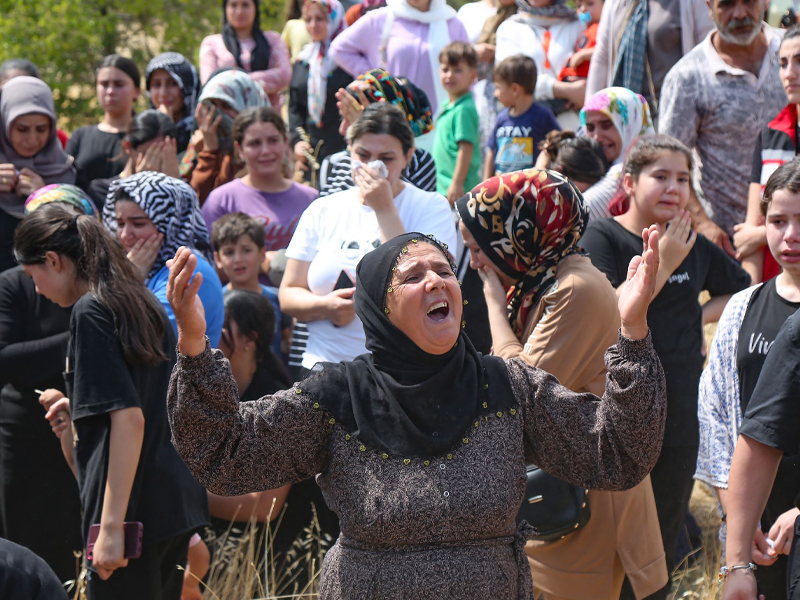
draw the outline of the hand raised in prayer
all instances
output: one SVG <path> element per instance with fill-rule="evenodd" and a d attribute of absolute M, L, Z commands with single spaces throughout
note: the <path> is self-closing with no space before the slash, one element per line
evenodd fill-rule
<path fill-rule="evenodd" d="M 656 276 L 659 264 L 659 234 L 656 226 L 653 225 L 642 231 L 643 243 L 643 254 L 632 259 L 629 265 L 626 282 L 620 291 L 618 304 L 621 320 L 621 332 L 624 337 L 635 340 L 640 340 L 646 338 L 648 332 L 647 319 L 647 312 L 655 290 Z"/>
<path fill-rule="evenodd" d="M 195 356 L 201 354 L 205 348 L 206 321 L 203 306 L 198 294 L 203 278 L 200 272 L 195 273 L 197 259 L 187 247 L 180 247 L 176 253 L 175 257 L 167 261 L 169 272 L 167 288 L 167 297 L 175 315 L 178 332 L 178 348 L 181 353 L 188 356 Z"/>

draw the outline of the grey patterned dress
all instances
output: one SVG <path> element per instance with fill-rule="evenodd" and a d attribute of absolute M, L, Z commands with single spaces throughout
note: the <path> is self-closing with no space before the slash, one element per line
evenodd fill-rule
<path fill-rule="evenodd" d="M 257 401 L 239 404 L 229 364 L 220 351 L 208 349 L 196 357 L 180 356 L 172 375 L 168 403 L 174 445 L 194 475 L 214 494 L 235 495 L 280 487 L 315 475 L 329 505 L 341 518 L 341 536 L 323 560 L 320 599 L 464 599 L 533 599 L 532 582 L 523 547 L 535 531 L 529 526 L 516 527 L 515 516 L 525 494 L 525 462 L 531 462 L 572 483 L 594 489 L 621 490 L 634 486 L 650 471 L 660 452 L 666 408 L 664 374 L 649 337 L 641 342 L 621 338 L 606 354 L 608 374 L 604 398 L 571 392 L 550 375 L 516 358 L 506 362 L 516 402 L 503 412 L 487 402 L 458 445 L 445 455 L 426 459 L 387 455 L 364 445 L 303 389 L 303 383 Z"/>

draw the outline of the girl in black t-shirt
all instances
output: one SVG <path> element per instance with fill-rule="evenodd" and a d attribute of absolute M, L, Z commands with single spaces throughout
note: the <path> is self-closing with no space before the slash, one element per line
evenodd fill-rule
<path fill-rule="evenodd" d="M 722 314 L 709 354 L 709 362 L 701 378 L 699 392 L 700 446 L 695 477 L 716 488 L 723 514 L 727 512 L 727 491 L 733 454 L 746 410 L 770 348 L 785 320 L 800 308 L 800 160 L 796 159 L 779 167 L 767 182 L 761 205 L 769 251 L 782 270 L 775 278 L 734 295 Z M 755 538 L 753 560 L 761 566 L 755 573 L 759 593 L 769 598 L 786 598 L 786 580 L 787 558 L 793 537 L 795 520 L 800 513 L 795 506 L 795 499 L 800 491 L 800 455 L 783 457 Z M 775 542 L 773 549 L 768 546 L 767 537 Z"/>
<path fill-rule="evenodd" d="M 132 60 L 115 54 L 104 57 L 97 71 L 96 78 L 96 89 L 98 102 L 104 112 L 102 121 L 97 125 L 86 126 L 75 130 L 67 143 L 65 151 L 74 158 L 74 165 L 77 170 L 77 185 L 88 193 L 91 182 L 97 179 L 106 179 L 119 174 L 125 166 L 126 158 L 122 150 L 122 142 L 130 122 L 134 115 L 133 106 L 140 94 L 141 75 L 136 65 Z"/>
<path fill-rule="evenodd" d="M 76 215 L 63 207 L 48 205 L 28 216 L 17 229 L 14 246 L 17 261 L 34 281 L 38 292 L 63 307 L 72 306 L 65 375 L 68 397 L 52 405 L 48 414 L 68 462 L 76 473 L 83 509 L 82 532 L 86 543 L 91 525 L 100 525 L 87 580 L 88 600 L 157 598 L 175 600 L 179 599 L 183 574 L 174 565 L 184 564 L 191 533 L 207 521 L 207 505 L 204 490 L 191 476 L 171 444 L 165 402 L 174 357 L 175 337 L 164 311 L 154 296 L 144 287 L 123 250 L 94 217 Z M 123 522 L 142 522 L 143 538 L 141 557 L 129 560 L 124 557 L 125 541 Z"/>
<path fill-rule="evenodd" d="M 660 233 L 660 258 L 654 299 L 648 311 L 648 321 L 654 345 L 665 371 L 668 402 L 667 421 L 661 456 L 651 475 L 669 572 L 673 571 L 676 558 L 678 535 L 683 524 L 693 484 L 698 445 L 697 388 L 703 365 L 704 324 L 717 321 L 730 295 L 746 287 L 750 279 L 741 267 L 714 244 L 692 230 L 689 215 L 686 209 L 692 183 L 693 162 L 689 150 L 677 140 L 666 135 L 641 136 L 631 149 L 625 163 L 619 202 L 626 211 L 617 217 L 591 221 L 581 241 L 581 246 L 589 252 L 592 261 L 619 291 L 624 285 L 630 260 L 642 250 L 642 229 L 656 223 Z M 698 300 L 702 291 L 708 291 L 712 298 L 701 307 Z"/>

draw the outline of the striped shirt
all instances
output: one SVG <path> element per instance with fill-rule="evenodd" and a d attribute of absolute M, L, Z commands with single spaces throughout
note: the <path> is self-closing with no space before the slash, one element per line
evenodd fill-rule
<path fill-rule="evenodd" d="M 343 151 L 330 156 L 322 166 L 320 174 L 320 185 L 321 191 L 319 197 L 324 197 L 350 188 L 355 186 L 351 169 L 351 158 L 349 152 Z M 426 151 L 422 149 L 416 149 L 408 166 L 401 179 L 424 191 L 436 191 L 436 168 L 432 156 Z"/>

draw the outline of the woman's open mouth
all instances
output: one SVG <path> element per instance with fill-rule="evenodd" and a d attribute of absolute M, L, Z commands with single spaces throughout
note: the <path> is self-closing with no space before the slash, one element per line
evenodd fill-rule
<path fill-rule="evenodd" d="M 449 314 L 449 307 L 447 301 L 441 301 L 434 304 L 428 309 L 427 313 L 427 317 L 433 321 L 440 322 L 447 318 Z"/>

